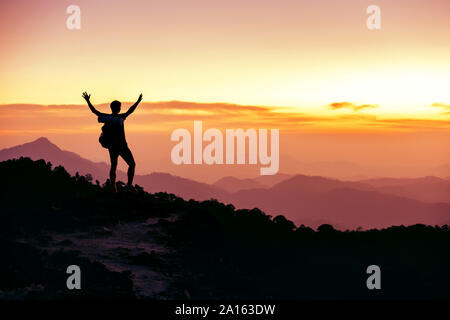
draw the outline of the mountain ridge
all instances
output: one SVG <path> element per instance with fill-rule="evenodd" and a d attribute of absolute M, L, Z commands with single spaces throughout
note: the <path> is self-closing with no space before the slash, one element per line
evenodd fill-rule
<path fill-rule="evenodd" d="M 385 227 L 392 223 L 396 224 L 409 223 L 441 224 L 448 222 L 444 211 L 450 212 L 450 204 L 440 200 L 450 199 L 447 195 L 448 189 L 446 184 L 440 184 L 439 178 L 431 177 L 408 180 L 416 183 L 392 187 L 377 185 L 373 180 L 353 181 L 343 181 L 331 178 L 298 174 L 269 177 L 259 177 L 252 179 L 240 179 L 233 177 L 224 178 L 211 185 L 167 173 L 154 172 L 148 174 L 135 176 L 135 182 L 149 192 L 165 192 L 172 193 L 185 199 L 208 200 L 213 198 L 226 203 L 232 204 L 238 208 L 259 208 L 272 215 L 283 214 L 296 223 L 314 226 L 324 223 L 330 223 L 340 228 L 375 227 Z M 108 177 L 109 167 L 105 162 L 95 163 L 69 151 L 62 150 L 46 138 L 42 137 L 34 141 L 0 151 L 0 161 L 27 155 L 34 160 L 42 158 L 53 163 L 54 166 L 61 165 L 70 173 L 91 174 L 95 179 L 103 180 Z M 419 181 L 427 181 L 433 184 L 433 190 L 428 185 L 424 189 Z M 125 173 L 118 172 L 119 179 L 125 179 Z M 400 179 L 380 180 L 381 181 L 404 181 Z M 424 193 L 428 188 L 433 192 Z M 378 210 L 373 209 L 376 205 Z"/>

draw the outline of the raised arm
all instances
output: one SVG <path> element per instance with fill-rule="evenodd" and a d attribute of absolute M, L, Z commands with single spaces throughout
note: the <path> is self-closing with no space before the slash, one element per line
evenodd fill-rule
<path fill-rule="evenodd" d="M 86 93 L 88 92 L 83 92 L 82 96 L 86 101 L 90 109 L 95 115 L 100 116 L 102 113 L 96 110 L 90 101 L 90 94 Z"/>
<path fill-rule="evenodd" d="M 132 105 L 128 110 L 128 111 L 123 114 L 126 118 L 127 117 L 132 113 L 133 113 L 136 108 L 141 101 L 142 99 L 142 95 L 141 93 L 138 99 L 135 104 Z"/>

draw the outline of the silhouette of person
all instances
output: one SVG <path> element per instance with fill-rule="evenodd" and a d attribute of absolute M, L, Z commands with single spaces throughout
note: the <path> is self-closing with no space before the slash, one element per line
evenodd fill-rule
<path fill-rule="evenodd" d="M 111 102 L 110 107 L 113 114 L 108 114 L 102 113 L 96 110 L 90 101 L 90 94 L 83 92 L 82 96 L 86 101 L 91 111 L 98 116 L 98 122 L 104 123 L 108 130 L 110 136 L 109 137 L 108 149 L 110 157 L 111 166 L 110 171 L 110 181 L 115 192 L 117 191 L 116 182 L 116 172 L 118 161 L 118 157 L 121 156 L 128 166 L 127 177 L 128 175 L 128 181 L 127 185 L 131 187 L 133 180 L 136 166 L 133 155 L 127 144 L 124 128 L 124 121 L 136 108 L 142 99 L 142 93 L 136 102 L 124 113 L 119 113 L 121 109 L 121 104 L 119 101 L 115 100 Z"/>

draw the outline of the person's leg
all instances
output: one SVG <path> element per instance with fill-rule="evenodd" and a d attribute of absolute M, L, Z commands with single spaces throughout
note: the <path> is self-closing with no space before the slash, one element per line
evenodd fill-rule
<path fill-rule="evenodd" d="M 110 161 L 111 165 L 110 172 L 110 181 L 113 188 L 114 192 L 117 192 L 116 183 L 116 172 L 118 161 L 118 159 L 119 153 L 111 149 L 109 149 Z"/>
<path fill-rule="evenodd" d="M 121 156 L 128 165 L 129 167 L 127 172 L 128 178 L 128 186 L 132 186 L 135 171 L 135 167 L 136 165 L 134 159 L 134 158 L 131 151 L 128 147 L 129 146 L 125 146 L 121 151 L 120 154 Z"/>

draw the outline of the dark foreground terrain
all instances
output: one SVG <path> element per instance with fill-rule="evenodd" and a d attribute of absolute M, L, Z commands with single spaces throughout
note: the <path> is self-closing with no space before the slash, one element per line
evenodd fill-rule
<path fill-rule="evenodd" d="M 50 163 L 23 158 L 0 162 L 1 189 L 0 234 L 0 299 L 221 299 L 225 298 L 260 299 L 419 299 L 450 298 L 450 258 L 448 254 L 450 231 L 448 226 L 397 226 L 381 230 L 337 231 L 330 225 L 322 225 L 316 230 L 303 226 L 297 227 L 283 216 L 270 217 L 257 209 L 240 210 L 213 200 L 200 202 L 192 200 L 187 201 L 170 194 L 163 193 L 149 194 L 139 187 L 128 189 L 121 184 L 117 194 L 113 194 L 107 184 L 92 183 L 89 176 L 71 176 L 61 167 L 52 168 Z M 82 290 L 68 290 L 66 286 L 66 268 L 70 265 L 78 265 L 82 271 Z M 381 269 L 381 290 L 368 290 L 366 286 L 366 267 L 377 264 Z"/>

